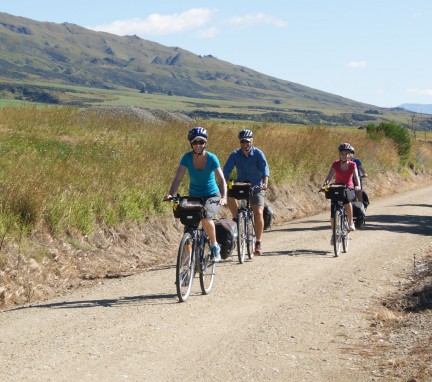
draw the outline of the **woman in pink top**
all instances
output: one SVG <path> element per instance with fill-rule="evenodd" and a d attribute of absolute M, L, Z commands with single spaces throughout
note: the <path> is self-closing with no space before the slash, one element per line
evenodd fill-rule
<path fill-rule="evenodd" d="M 349 143 L 341 143 L 338 148 L 340 160 L 334 162 L 331 167 L 327 176 L 320 190 L 321 192 L 328 183 L 335 177 L 335 184 L 344 184 L 348 188 L 356 190 L 360 188 L 354 184 L 360 185 L 360 183 L 355 162 L 351 161 L 350 158 L 352 147 Z M 349 229 L 354 232 L 355 228 L 353 220 L 353 211 L 351 201 L 355 198 L 355 194 L 353 192 L 353 199 L 344 198 L 344 206 L 346 210 L 349 224 Z M 334 224 L 333 208 L 330 209 L 332 213 L 330 222 L 332 229 Z"/>

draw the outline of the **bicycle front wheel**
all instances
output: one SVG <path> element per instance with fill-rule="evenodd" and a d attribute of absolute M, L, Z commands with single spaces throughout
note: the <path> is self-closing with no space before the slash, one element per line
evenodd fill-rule
<path fill-rule="evenodd" d="M 248 257 L 251 261 L 252 260 L 254 256 L 255 244 L 256 238 L 255 231 L 255 227 L 254 220 L 252 212 L 250 212 L 249 217 L 247 221 L 247 228 L 246 232 L 247 236 L 247 249 Z"/>
<path fill-rule="evenodd" d="M 239 262 L 242 264 L 244 263 L 246 248 L 246 243 L 247 239 L 246 232 L 246 212 L 242 210 L 237 213 L 237 227 L 238 231 L 237 242 L 237 250 Z"/>
<path fill-rule="evenodd" d="M 336 209 L 334 216 L 333 237 L 334 254 L 336 258 L 340 255 L 341 251 L 342 237 L 341 238 L 342 232 L 341 228 L 342 226 L 342 221 L 341 212 L 340 210 Z"/>
<path fill-rule="evenodd" d="M 193 239 L 190 233 L 184 233 L 184 234 L 180 243 L 177 260 L 176 273 L 176 283 L 177 295 L 180 302 L 185 302 L 188 298 L 190 294 L 192 287 L 195 266 L 195 262 L 193 254 Z"/>
<path fill-rule="evenodd" d="M 199 273 L 200 283 L 202 294 L 206 295 L 209 294 L 212 289 L 215 275 L 216 263 L 211 260 L 211 251 L 210 246 L 208 241 L 206 240 L 203 246 L 197 246 L 196 258 L 200 259 L 198 264 L 199 268 Z M 202 251 L 202 253 L 199 252 Z"/>
<path fill-rule="evenodd" d="M 342 242 L 343 252 L 346 253 L 348 252 L 349 244 L 349 233 L 347 216 L 344 214 L 342 222 L 342 229 L 343 227 L 342 236 Z"/>

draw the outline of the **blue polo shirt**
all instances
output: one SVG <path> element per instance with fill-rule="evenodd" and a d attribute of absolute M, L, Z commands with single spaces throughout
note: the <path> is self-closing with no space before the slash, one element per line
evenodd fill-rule
<path fill-rule="evenodd" d="M 242 151 L 240 147 L 230 154 L 224 166 L 223 171 L 225 177 L 227 180 L 235 166 L 237 173 L 237 181 L 249 181 L 254 186 L 262 185 L 262 177 L 271 175 L 270 174 L 268 163 L 264 154 L 261 150 L 253 146 L 252 146 L 247 157 Z"/>
<path fill-rule="evenodd" d="M 207 151 L 206 153 L 207 159 L 206 167 L 200 171 L 193 166 L 193 151 L 187 153 L 181 158 L 180 165 L 184 166 L 187 168 L 190 181 L 189 190 L 189 195 L 197 197 L 207 197 L 216 195 L 220 192 L 216 181 L 214 170 L 220 167 L 220 163 L 217 156 Z"/>

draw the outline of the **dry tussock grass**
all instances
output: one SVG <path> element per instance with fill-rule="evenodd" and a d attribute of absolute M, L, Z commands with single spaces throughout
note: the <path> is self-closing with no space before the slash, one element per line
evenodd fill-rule
<path fill-rule="evenodd" d="M 383 298 L 382 305 L 374 315 L 369 334 L 364 337 L 362 342 L 357 349 L 350 350 L 362 356 L 365 363 L 377 365 L 374 372 L 374 380 L 389 382 L 395 381 L 426 382 L 432 381 L 432 355 L 430 351 L 432 343 L 432 251 L 423 258 L 419 260 L 414 259 L 414 267 L 412 272 L 403 275 L 404 279 L 399 288 L 390 295 Z"/>

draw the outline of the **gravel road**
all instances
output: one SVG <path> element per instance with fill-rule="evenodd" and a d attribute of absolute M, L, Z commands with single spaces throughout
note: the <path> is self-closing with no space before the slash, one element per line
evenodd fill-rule
<path fill-rule="evenodd" d="M 77 291 L 41 304 L 22 307 L 0 312 L 0 381 L 267 381 L 338 382 L 374 380 L 374 360 L 361 357 L 354 349 L 369 329 L 371 317 L 380 309 L 379 298 L 398 286 L 402 271 L 413 267 L 413 258 L 431 249 L 432 221 L 432 186 L 370 202 L 366 227 L 353 233 L 349 253 L 334 258 L 330 243 L 329 212 L 276 227 L 264 234 L 264 255 L 242 265 L 238 264 L 235 257 L 219 264 L 213 291 L 207 296 L 201 295 L 198 277 L 195 281 L 192 294 L 187 303 L 178 303 L 175 293 L 175 253 L 171 263 L 128 278 L 104 281 L 95 287 Z"/>

